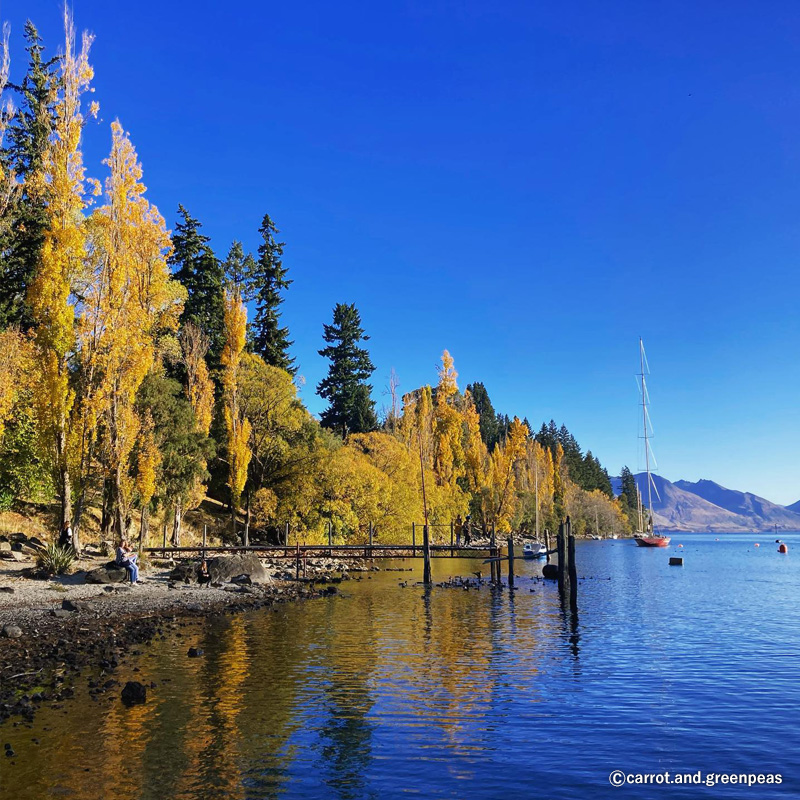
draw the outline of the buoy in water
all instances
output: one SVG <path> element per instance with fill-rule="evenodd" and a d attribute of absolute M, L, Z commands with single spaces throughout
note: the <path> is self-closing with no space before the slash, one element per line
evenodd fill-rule
<path fill-rule="evenodd" d="M 678 546 L 679 548 L 683 548 L 684 546 L 683 544 L 679 544 Z"/>
<path fill-rule="evenodd" d="M 779 546 L 778 551 L 779 553 L 783 553 L 784 554 L 788 553 L 788 547 L 785 543 L 781 543 Z"/>
<path fill-rule="evenodd" d="M 755 547 L 760 547 L 760 544 L 759 543 L 755 543 L 754 546 Z"/>

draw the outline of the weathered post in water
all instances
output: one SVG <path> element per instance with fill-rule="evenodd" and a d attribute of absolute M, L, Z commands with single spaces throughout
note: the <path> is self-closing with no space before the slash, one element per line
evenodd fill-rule
<path fill-rule="evenodd" d="M 414 522 L 412 522 L 412 557 L 415 557 L 416 553 L 416 526 Z"/>
<path fill-rule="evenodd" d="M 287 521 L 285 525 L 284 541 L 284 545 L 288 547 L 288 542 L 290 526 L 290 523 Z"/>
<path fill-rule="evenodd" d="M 429 585 L 431 582 L 431 563 L 429 531 L 428 525 L 423 525 L 423 546 L 424 568 L 423 581 L 425 585 Z"/>
<path fill-rule="evenodd" d="M 563 595 L 566 580 L 567 554 L 567 549 L 565 539 L 565 524 L 561 521 L 556 538 L 556 552 L 558 561 L 557 566 L 558 571 L 557 575 L 559 592 Z"/>
<path fill-rule="evenodd" d="M 207 526 L 208 525 L 204 524 L 203 529 L 202 552 L 202 558 L 204 561 L 206 557 L 207 535 Z"/>
<path fill-rule="evenodd" d="M 568 557 L 568 565 L 569 591 L 570 603 L 573 609 L 577 607 L 577 588 L 578 584 L 575 557 L 575 538 L 571 531 L 571 522 L 568 517 L 567 522 L 568 545 L 567 549 Z"/>
<path fill-rule="evenodd" d="M 374 531 L 374 527 L 371 521 L 369 524 L 369 557 L 372 558 L 373 539 Z"/>
<path fill-rule="evenodd" d="M 328 520 L 328 533 L 329 557 L 333 556 L 332 555 L 332 551 L 329 550 L 332 546 L 332 521 Z"/>
<path fill-rule="evenodd" d="M 508 554 L 508 584 L 510 589 L 514 589 L 514 558 L 515 560 L 514 547 L 513 534 L 508 536 L 507 540 Z"/>
<path fill-rule="evenodd" d="M 166 558 L 166 549 L 167 529 L 167 525 L 168 524 L 164 523 L 163 530 L 163 535 L 162 554 L 162 558 Z"/>

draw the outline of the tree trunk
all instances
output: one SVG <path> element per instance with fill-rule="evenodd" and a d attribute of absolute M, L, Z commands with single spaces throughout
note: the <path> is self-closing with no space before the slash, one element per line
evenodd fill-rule
<path fill-rule="evenodd" d="M 149 525 L 149 515 L 147 506 L 145 504 L 141 511 L 139 542 L 138 550 L 141 555 L 143 549 L 147 542 Z"/>
<path fill-rule="evenodd" d="M 246 508 L 245 525 L 243 539 L 243 543 L 245 547 L 249 546 L 249 531 L 251 519 L 251 512 L 250 493 L 248 492 L 246 496 Z"/>
<path fill-rule="evenodd" d="M 57 443 L 59 466 L 59 481 L 61 492 L 61 530 L 68 522 L 71 527 L 72 499 L 71 482 L 66 457 L 66 436 L 65 425 L 62 424 L 61 429 L 58 433 Z M 77 531 L 73 529 L 73 548 L 78 555 L 80 555 L 81 549 Z"/>
<path fill-rule="evenodd" d="M 111 512 L 113 489 L 113 484 L 111 480 L 106 477 L 103 482 L 102 503 L 101 528 L 101 539 L 109 539 L 111 531 L 113 523 L 113 518 Z"/>
<path fill-rule="evenodd" d="M 182 499 L 178 498 L 176 501 L 173 524 L 171 543 L 173 547 L 180 547 L 181 524 L 182 520 Z"/>
<path fill-rule="evenodd" d="M 115 495 L 114 502 L 114 513 L 118 536 L 120 540 L 127 539 L 128 534 L 125 509 L 123 507 L 123 487 L 122 489 L 123 474 L 122 465 L 118 464 L 115 471 L 114 486 L 114 491 Z"/>

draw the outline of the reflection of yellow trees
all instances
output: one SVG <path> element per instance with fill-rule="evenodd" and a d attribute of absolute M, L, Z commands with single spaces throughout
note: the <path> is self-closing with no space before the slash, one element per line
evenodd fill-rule
<path fill-rule="evenodd" d="M 195 797 L 200 789 L 224 798 L 242 797 L 240 751 L 241 733 L 237 722 L 245 701 L 244 685 L 249 675 L 250 657 L 246 634 L 246 623 L 242 617 L 230 618 L 224 630 L 214 625 L 203 643 L 206 652 L 202 669 L 193 683 L 191 699 L 187 698 L 189 705 L 190 716 L 184 729 L 183 757 L 186 765 L 174 791 L 177 796 Z"/>
<path fill-rule="evenodd" d="M 98 797 L 112 797 L 122 793 L 132 797 L 141 796 L 145 778 L 147 774 L 147 747 L 156 710 L 154 703 L 138 705 L 127 708 L 116 702 L 104 719 L 100 735 L 103 770 L 94 778 L 101 783 L 96 785 Z M 94 753 L 93 760 L 97 757 Z"/>

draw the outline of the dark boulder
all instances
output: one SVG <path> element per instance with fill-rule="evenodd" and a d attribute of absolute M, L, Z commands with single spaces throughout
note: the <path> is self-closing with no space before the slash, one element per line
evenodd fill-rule
<path fill-rule="evenodd" d="M 121 583 L 125 581 L 128 574 L 126 569 L 117 565 L 113 562 L 109 562 L 108 564 L 90 571 L 86 573 L 85 579 L 86 583 L 97 584 L 102 584 Z"/>
<path fill-rule="evenodd" d="M 93 604 L 84 600 L 78 600 L 62 599 L 62 610 L 70 612 L 91 611 L 96 609 Z"/>
<path fill-rule="evenodd" d="M 198 581 L 199 563 L 185 563 L 183 564 L 179 564 L 170 572 L 170 580 L 186 583 L 197 583 Z"/>
<path fill-rule="evenodd" d="M 250 578 L 251 583 L 266 583 L 270 581 L 270 576 L 257 556 L 252 553 L 239 555 L 215 557 L 207 560 L 209 575 L 212 583 L 223 583 L 237 577 L 245 575 Z"/>
<path fill-rule="evenodd" d="M 187 653 L 188 657 L 194 658 L 202 656 L 205 653 L 202 649 L 194 647 L 190 647 Z"/>
<path fill-rule="evenodd" d="M 147 698 L 147 689 L 141 682 L 129 681 L 125 685 L 121 693 L 122 702 L 127 706 L 145 703 Z"/>

